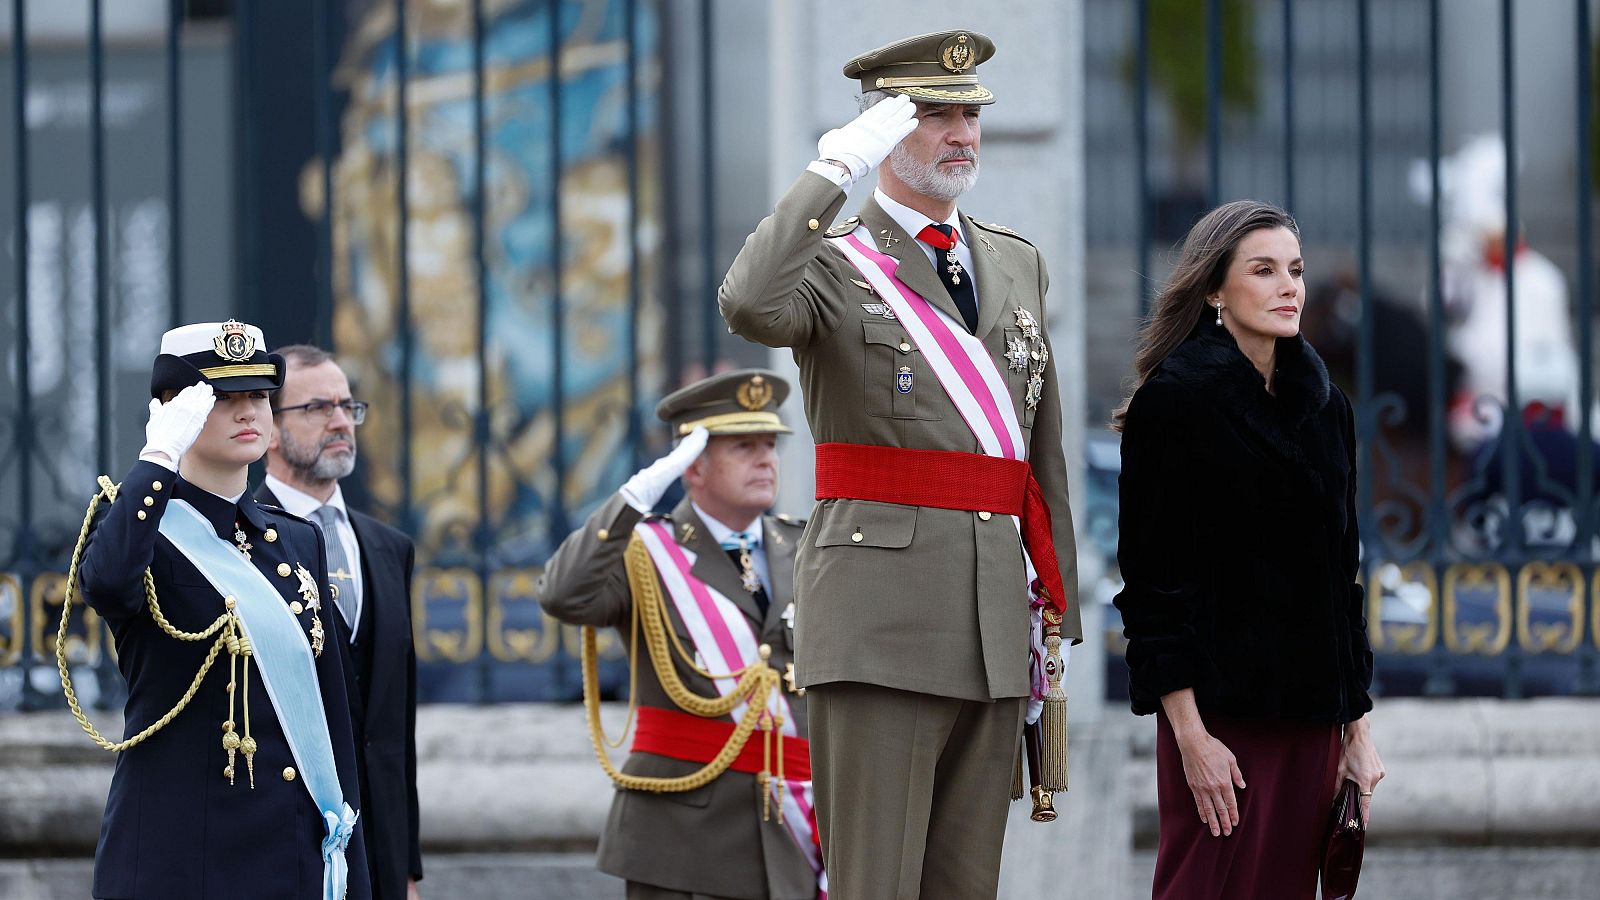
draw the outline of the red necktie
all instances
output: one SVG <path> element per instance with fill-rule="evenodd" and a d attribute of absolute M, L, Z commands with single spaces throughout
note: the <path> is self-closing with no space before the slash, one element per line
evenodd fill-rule
<path fill-rule="evenodd" d="M 934 267 L 942 272 L 940 278 L 961 315 L 968 331 L 975 334 L 978 319 L 975 295 L 970 277 L 961 277 L 967 274 L 961 266 L 954 251 L 957 244 L 957 238 L 952 225 L 927 225 L 917 234 L 917 239 L 926 243 L 943 253 L 943 264 L 936 263 Z"/>

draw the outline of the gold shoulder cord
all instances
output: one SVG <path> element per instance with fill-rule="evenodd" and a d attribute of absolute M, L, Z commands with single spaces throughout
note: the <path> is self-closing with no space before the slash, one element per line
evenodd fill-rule
<path fill-rule="evenodd" d="M 72 685 L 66 654 L 68 627 L 77 584 L 77 572 L 95 511 L 101 500 L 115 501 L 119 487 L 103 475 L 98 478 L 99 490 L 90 500 L 71 560 L 56 644 L 56 656 L 60 678 L 68 705 L 81 727 L 97 745 L 111 752 L 121 752 L 138 745 L 165 727 L 190 703 L 222 649 L 226 647 L 230 653 L 230 662 L 236 667 L 240 657 L 248 657 L 251 652 L 248 638 L 244 636 L 230 598 L 226 611 L 201 632 L 184 632 L 174 627 L 160 609 L 150 569 L 146 568 L 143 574 L 145 593 L 153 619 L 166 634 L 181 641 L 201 641 L 216 635 L 216 639 L 188 689 L 171 710 L 134 736 L 120 742 L 113 742 L 101 735 L 83 712 Z M 229 752 L 230 764 L 223 773 L 232 781 L 234 751 L 242 746 L 251 769 L 253 788 L 253 754 L 256 743 L 250 736 L 247 692 L 245 699 L 245 737 L 241 740 L 235 732 L 232 714 L 235 676 L 231 673 L 228 688 L 230 703 L 229 720 L 223 724 L 224 746 Z"/>
<path fill-rule="evenodd" d="M 766 663 L 766 652 L 760 661 L 729 673 L 709 673 L 696 664 L 670 625 L 652 561 L 644 544 L 635 536 L 624 553 L 633 602 L 630 642 L 630 693 L 628 717 L 622 737 L 613 742 L 606 736 L 600 718 L 596 629 L 585 625 L 581 649 L 584 700 L 590 734 L 601 767 L 619 787 L 658 793 L 690 791 L 710 783 L 729 768 L 757 728 L 764 730 L 764 754 L 770 771 L 774 740 L 781 742 L 781 718 L 767 712 L 768 699 L 780 683 L 780 674 Z M 748 707 L 720 752 L 699 771 L 676 777 L 639 776 L 620 772 L 611 762 L 605 747 L 620 747 L 631 729 L 637 706 L 638 641 L 641 624 L 656 676 L 670 699 L 684 711 L 706 718 L 721 718 L 748 698 Z M 692 693 L 680 678 L 672 658 L 674 653 L 698 674 L 709 679 L 739 679 L 736 688 L 723 697 L 709 698 Z M 781 743 L 777 744 L 779 801 L 781 801 L 782 779 Z M 760 773 L 763 786 L 771 782 L 771 772 Z M 763 790 L 764 802 L 770 792 Z"/>

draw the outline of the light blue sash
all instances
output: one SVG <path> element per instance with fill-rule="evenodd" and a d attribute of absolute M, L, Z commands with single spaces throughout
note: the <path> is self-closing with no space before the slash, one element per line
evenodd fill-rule
<path fill-rule="evenodd" d="M 303 630 L 274 586 L 232 545 L 219 538 L 210 522 L 184 500 L 171 499 L 158 528 L 222 595 L 236 599 L 235 611 L 252 646 L 256 665 L 283 730 L 303 782 L 324 818 L 327 831 L 321 850 L 324 863 L 323 900 L 344 900 L 349 866 L 344 855 L 359 816 L 342 797 L 314 660 Z"/>

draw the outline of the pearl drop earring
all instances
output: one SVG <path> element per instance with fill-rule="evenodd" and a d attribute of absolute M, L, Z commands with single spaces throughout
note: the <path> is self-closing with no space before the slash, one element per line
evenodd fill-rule
<path fill-rule="evenodd" d="M 1222 313 L 1223 305 L 1220 303 L 1216 303 L 1215 307 L 1217 311 L 1216 325 L 1221 327 L 1223 323 L 1222 318 Z"/>

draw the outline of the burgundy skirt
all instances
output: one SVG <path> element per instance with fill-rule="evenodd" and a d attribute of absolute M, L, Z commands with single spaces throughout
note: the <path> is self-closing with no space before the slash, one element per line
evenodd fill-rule
<path fill-rule="evenodd" d="M 1208 826 L 1200 819 L 1193 793 L 1187 785 L 1182 759 L 1167 717 L 1158 712 L 1157 763 L 1159 814 L 1159 842 L 1152 897 L 1162 900 L 1313 900 L 1342 748 L 1338 725 L 1277 722 L 1268 720 L 1206 719 L 1206 729 L 1234 753 L 1247 789 L 1236 790 L 1240 820 L 1230 836 L 1213 837 Z"/>

